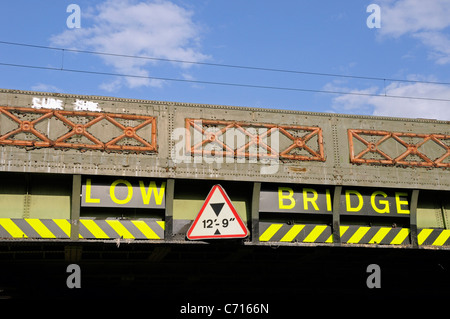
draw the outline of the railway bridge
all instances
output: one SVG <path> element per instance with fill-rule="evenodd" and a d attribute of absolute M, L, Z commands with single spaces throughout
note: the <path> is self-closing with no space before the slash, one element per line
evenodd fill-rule
<path fill-rule="evenodd" d="M 4 298 L 121 298 L 207 300 L 230 302 L 239 298 L 259 302 L 295 298 L 409 298 L 413 297 L 444 298 L 450 282 L 450 122 L 428 119 L 414 119 L 333 114 L 215 105 L 207 105 L 0 89 L 0 296 Z M 69 265 L 77 265 L 81 274 L 81 288 L 71 287 Z"/>

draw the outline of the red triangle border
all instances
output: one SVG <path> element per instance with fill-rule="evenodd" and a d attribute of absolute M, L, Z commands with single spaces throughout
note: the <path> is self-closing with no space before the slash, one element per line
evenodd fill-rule
<path fill-rule="evenodd" d="M 231 201 L 222 186 L 217 184 L 212 187 L 209 193 L 200 210 L 196 218 L 190 227 L 187 233 L 187 238 L 191 240 L 200 239 L 208 239 L 229 238 L 244 238 L 249 235 L 249 231 L 234 207 L 231 202 Z M 190 236 L 190 235 L 196 226 L 202 214 L 209 203 L 210 200 L 216 189 L 218 188 L 226 202 L 239 224 L 241 228 L 245 233 L 241 235 L 226 235 Z"/>

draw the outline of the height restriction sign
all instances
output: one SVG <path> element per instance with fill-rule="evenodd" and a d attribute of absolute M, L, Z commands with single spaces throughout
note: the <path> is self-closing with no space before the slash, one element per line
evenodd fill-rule
<path fill-rule="evenodd" d="M 214 185 L 207 197 L 200 211 L 188 231 L 187 238 L 191 240 L 200 239 L 234 238 L 244 238 L 248 236 L 249 232 L 230 200 L 224 189 L 219 185 Z"/>

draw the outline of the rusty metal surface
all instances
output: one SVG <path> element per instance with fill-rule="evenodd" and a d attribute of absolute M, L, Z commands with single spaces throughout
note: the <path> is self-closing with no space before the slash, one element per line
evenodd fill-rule
<path fill-rule="evenodd" d="M 450 146 L 444 143 L 450 141 L 450 135 L 438 134 L 420 134 L 370 130 L 348 129 L 348 138 L 350 150 L 350 162 L 360 164 L 376 164 L 413 166 L 424 167 L 450 167 L 450 163 L 442 162 L 450 156 Z M 385 152 L 382 148 L 383 144 L 389 140 L 395 140 L 399 145 L 404 147 L 404 151 L 397 155 L 389 155 L 389 151 Z M 427 154 L 419 149 L 428 142 L 434 142 L 442 151 L 443 155 L 439 154 Z M 367 147 L 363 150 L 355 155 L 354 138 L 362 143 Z M 363 135 L 372 136 L 381 137 L 375 142 L 369 141 L 361 136 Z M 367 154 L 375 154 L 381 155 L 382 159 L 370 158 L 362 158 Z M 405 138 L 416 138 L 420 140 L 415 143 L 408 143 Z M 407 156 L 414 155 L 418 160 L 407 160 Z"/>
<path fill-rule="evenodd" d="M 281 125 L 262 123 L 255 123 L 231 121 L 186 118 L 186 130 L 188 135 L 186 139 L 186 148 L 190 154 L 213 155 L 250 158 L 267 158 L 288 159 L 298 161 L 325 161 L 322 131 L 321 127 L 315 127 L 291 125 Z M 241 145 L 228 144 L 220 138 L 224 136 L 232 129 L 236 130 L 250 141 Z M 276 131 L 289 139 L 289 144 L 282 149 L 271 147 L 268 137 L 275 133 Z M 191 143 L 191 127 L 201 134 L 201 140 Z M 217 144 L 221 150 L 206 150 L 201 147 L 213 143 Z M 290 153 L 294 150 L 303 150 L 307 151 L 308 155 L 301 155 Z M 202 127 L 203 125 L 210 126 L 217 126 L 213 132 L 207 131 Z M 308 145 L 308 142 L 315 136 L 317 139 L 316 145 Z M 251 151 L 251 146 L 256 146 L 256 151 Z M 295 136 L 292 134 L 299 133 L 305 135 L 301 136 Z"/>
<path fill-rule="evenodd" d="M 330 185 L 352 185 L 359 186 L 450 190 L 450 122 L 427 119 L 414 119 L 306 112 L 287 110 L 129 99 L 0 89 L 0 103 L 3 107 L 0 113 L 0 171 L 72 174 L 89 174 L 164 178 L 197 179 Z M 33 99 L 58 99 L 62 109 L 33 108 Z M 87 101 L 98 105 L 98 112 L 76 110 L 76 100 Z M 225 136 L 233 131 L 239 143 L 230 143 Z M 202 120 L 202 131 L 192 125 L 197 118 Z M 181 147 L 187 156 L 176 157 Z M 274 145 L 276 134 L 279 138 L 278 149 Z"/>
<path fill-rule="evenodd" d="M 26 146 L 83 149 L 110 150 L 151 151 L 157 151 L 156 138 L 156 118 L 149 116 L 106 113 L 54 110 L 44 109 L 36 109 L 24 107 L 14 107 L 0 106 L 0 113 L 17 123 L 17 128 L 0 135 L 0 144 L 15 146 Z M 52 119 L 57 119 L 67 127 L 67 132 L 51 139 L 47 134 L 37 129 L 36 126 L 46 120 Z M 115 136 L 107 137 L 105 142 L 100 141 L 106 136 L 97 137 L 96 134 L 89 132 L 89 128 L 98 123 L 102 125 L 102 121 L 106 121 L 122 131 Z M 137 131 L 149 125 L 151 126 L 151 136 L 147 140 L 140 136 Z M 143 146 L 131 145 L 119 145 L 118 142 L 127 138 L 136 141 Z M 120 123 L 117 119 L 140 121 L 142 122 L 134 126 L 126 126 Z M 70 140 L 73 136 L 86 138 L 90 143 L 71 142 Z M 35 138 L 29 139 L 14 138 L 21 133 L 31 133 Z M 33 120 L 21 119 L 29 115 L 38 115 Z M 85 123 L 79 122 L 83 119 Z"/>

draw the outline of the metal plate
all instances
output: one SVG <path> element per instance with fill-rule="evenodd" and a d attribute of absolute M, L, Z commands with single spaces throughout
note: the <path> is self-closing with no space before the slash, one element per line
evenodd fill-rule
<path fill-rule="evenodd" d="M 406 188 L 450 190 L 450 175 L 448 169 L 450 158 L 448 137 L 450 133 L 449 122 L 444 121 L 315 113 L 214 105 L 207 105 L 87 96 L 8 90 L 0 90 L 0 106 L 14 108 L 18 111 L 33 109 L 33 98 L 58 99 L 63 109 L 57 112 L 40 109 L 39 114 L 53 114 L 52 119 L 56 121 L 55 113 L 65 117 L 76 114 L 76 100 L 82 100 L 98 104 L 98 111 L 92 113 L 108 123 L 103 130 L 93 130 L 89 121 L 80 126 L 50 122 L 55 127 L 44 137 L 31 130 L 34 126 L 26 126 L 23 119 L 19 138 L 26 143 L 0 145 L 0 170 L 9 171 L 128 176 L 222 180 L 275 182 L 326 185 L 349 185 L 397 188 Z M 217 151 L 202 152 L 200 157 L 195 157 L 195 144 L 186 149 L 189 128 L 192 119 L 202 119 L 212 132 L 239 128 L 245 138 L 243 147 L 231 148 L 234 155 L 227 157 Z M 56 148 L 47 144 L 56 141 L 63 142 L 67 136 L 67 131 L 72 132 L 78 128 L 81 133 L 86 131 L 103 144 L 90 140 L 86 132 L 83 138 L 88 141 Z M 148 149 L 139 149 L 135 137 L 144 132 L 135 129 L 140 125 L 127 117 L 155 119 L 156 126 L 150 123 L 146 137 L 149 145 L 139 145 Z M 19 124 L 3 113 L 0 117 L 0 139 L 9 140 L 11 133 Z M 125 129 L 107 119 L 106 114 L 115 114 L 128 123 L 123 125 Z M 355 139 L 356 134 L 363 135 L 367 143 Z M 213 135 L 202 134 L 201 143 Z M 254 150 L 267 156 L 253 156 Z M 381 150 L 390 157 L 385 157 L 375 150 Z M 223 153 L 230 150 L 219 144 Z M 118 138 L 128 134 L 132 139 Z M 43 134 L 44 127 L 35 130 Z M 80 147 L 90 143 L 95 147 Z M 279 139 L 271 140 L 277 132 Z M 387 132 L 380 136 L 375 132 Z M 386 136 L 390 138 L 380 143 Z M 125 128 L 134 128 L 134 132 Z"/>

